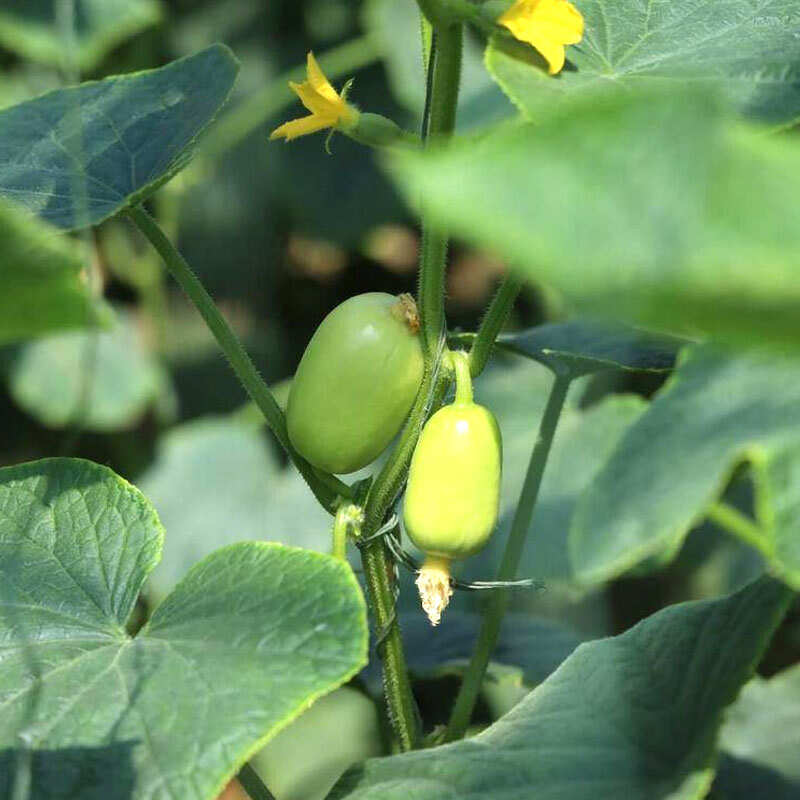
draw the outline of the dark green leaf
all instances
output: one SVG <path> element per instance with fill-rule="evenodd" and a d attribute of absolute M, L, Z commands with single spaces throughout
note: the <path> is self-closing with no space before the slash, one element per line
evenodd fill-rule
<path fill-rule="evenodd" d="M 48 427 L 60 428 L 76 423 L 86 430 L 105 432 L 123 429 L 133 426 L 154 402 L 167 379 L 157 362 L 147 350 L 140 330 L 132 317 L 121 313 L 111 331 L 101 333 L 71 332 L 48 337 L 21 347 L 15 355 L 9 371 L 9 392 L 18 405 Z"/>
<path fill-rule="evenodd" d="M 756 4 L 745 0 L 718 0 L 712 3 L 695 0 L 653 0 L 644 4 L 638 0 L 576 0 L 585 20 L 585 36 L 580 45 L 566 50 L 570 65 L 555 79 L 543 74 L 540 60 L 532 49 L 513 40 L 497 38 L 487 51 L 487 66 L 512 100 L 533 119 L 541 119 L 566 95 L 589 92 L 613 85 L 627 87 L 704 80 L 720 86 L 743 111 L 772 123 L 786 124 L 800 117 L 800 88 L 796 72 L 800 51 L 800 39 L 796 34 L 800 23 L 795 0 L 765 0 Z"/>
<path fill-rule="evenodd" d="M 226 46 L 215 45 L 199 53 L 155 70 L 120 76 L 55 91 L 0 112 L 0 193 L 26 206 L 59 227 L 73 229 L 94 225 L 145 198 L 187 164 L 194 142 L 223 105 L 233 85 L 239 65 Z"/>
<path fill-rule="evenodd" d="M 707 800 L 752 800 L 756 798 L 767 798 L 771 800 L 796 800 L 800 795 L 800 786 L 788 780 L 775 771 L 749 761 L 723 754 L 720 760 L 712 790 Z"/>
<path fill-rule="evenodd" d="M 498 341 L 499 346 L 557 369 L 565 369 L 574 375 L 587 374 L 606 369 L 661 372 L 672 370 L 678 350 L 689 342 L 677 338 L 664 336 L 623 326 L 617 326 L 585 320 L 574 320 L 566 322 L 542 325 L 522 332 L 501 336 Z"/>
<path fill-rule="evenodd" d="M 158 0 L 74 0 L 75 51 L 72 57 L 76 66 L 84 70 L 90 69 L 110 50 L 122 41 L 159 21 L 163 13 Z M 64 34 L 59 25 L 57 0 L 5 0 L 0 7 L 0 42 L 5 47 L 18 53 L 24 58 L 60 67 L 69 62 L 70 56 Z"/>
<path fill-rule="evenodd" d="M 391 157 L 392 174 L 413 201 L 424 196 L 426 209 L 437 221 L 479 246 L 491 248 L 534 281 L 559 289 L 581 314 L 638 323 L 653 328 L 695 334 L 704 332 L 736 342 L 791 343 L 799 342 L 800 277 L 795 266 L 800 237 L 793 210 L 800 188 L 800 149 L 790 137 L 766 137 L 762 131 L 729 125 L 713 96 L 703 93 L 658 92 L 646 95 L 633 91 L 624 94 L 608 93 L 568 105 L 542 125 L 506 125 L 476 141 L 463 141 L 447 148 L 396 153 Z"/>
<path fill-rule="evenodd" d="M 313 701 L 353 676 L 366 662 L 366 623 L 364 602 L 350 567 L 328 556 L 274 544 L 247 542 L 222 548 L 196 565 L 156 610 L 148 625 L 133 639 L 123 628 L 141 587 L 159 557 L 164 533 L 151 505 L 138 491 L 104 467 L 78 460 L 53 459 L 0 470 L 0 632 L 4 648 L 0 671 L 0 750 L 17 748 L 26 741 L 34 753 L 85 747 L 87 760 L 97 748 L 128 747 L 120 769 L 133 764 L 133 787 L 121 782 L 103 795 L 109 800 L 142 800 L 159 796 L 203 800 L 215 797 L 244 760 Z M 62 774 L 45 770 L 31 797 L 57 796 Z M 73 797 L 93 796 L 91 765 L 83 763 L 87 783 Z"/>
<path fill-rule="evenodd" d="M 3 288 L 0 294 L 0 344 L 63 329 L 106 324 L 112 319 L 109 310 L 99 301 L 92 297 L 83 275 L 87 254 L 77 243 L 37 219 L 23 209 L 18 209 L 0 198 L 0 283 Z"/>
<path fill-rule="evenodd" d="M 581 499 L 572 521 L 570 556 L 579 578 L 592 582 L 609 579 L 650 556 L 678 546 L 690 528 L 720 496 L 734 468 L 742 462 L 751 462 L 756 490 L 756 512 L 760 533 L 757 544 L 773 570 L 794 586 L 800 586 L 800 538 L 794 509 L 800 492 L 800 371 L 797 360 L 761 354 L 726 356 L 707 346 L 690 349 L 671 379 L 646 412 L 621 439 L 615 451 Z"/>
<path fill-rule="evenodd" d="M 704 796 L 713 777 L 714 743 L 724 710 L 748 678 L 791 599 L 789 591 L 777 583 L 766 578 L 725 599 L 682 604 L 661 611 L 620 636 L 581 645 L 545 682 L 531 692 L 517 707 L 483 733 L 453 745 L 370 761 L 346 774 L 333 793 L 333 798 L 396 800 L 484 800 L 585 800 L 590 797 L 636 800 L 693 800 Z"/>

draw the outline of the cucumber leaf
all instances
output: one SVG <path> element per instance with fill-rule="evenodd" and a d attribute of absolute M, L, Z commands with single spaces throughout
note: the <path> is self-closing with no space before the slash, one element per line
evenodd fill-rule
<path fill-rule="evenodd" d="M 0 111 L 0 194 L 22 204 L 56 226 L 69 230 L 91 226 L 146 198 L 187 164 L 195 141 L 223 106 L 236 78 L 238 63 L 228 48 L 219 44 L 158 69 L 110 78 L 52 92 Z"/>
<path fill-rule="evenodd" d="M 479 139 L 458 141 L 450 146 L 393 153 L 389 158 L 391 173 L 412 203 L 423 197 L 430 218 L 474 244 L 494 251 L 530 280 L 556 289 L 576 313 L 689 335 L 707 334 L 733 342 L 799 346 L 800 279 L 796 263 L 800 234 L 792 213 L 800 188 L 800 149 L 790 137 L 766 136 L 762 130 L 733 124 L 713 96 L 701 91 L 663 91 L 645 94 L 633 90 L 588 97 L 565 106 L 541 125 L 502 125 Z"/>
<path fill-rule="evenodd" d="M 720 88 L 743 112 L 773 124 L 788 124 L 800 117 L 800 88 L 796 73 L 800 50 L 797 10 L 795 0 L 763 0 L 757 4 L 744 0 L 718 0 L 711 2 L 683 0 L 575 0 L 586 21 L 583 42 L 567 49 L 568 67 L 553 79 L 542 72 L 540 56 L 531 48 L 508 37 L 495 37 L 486 52 L 487 67 L 515 104 L 535 121 L 549 113 L 561 100 L 573 95 L 590 93 L 612 85 L 630 88 L 674 82 L 708 82 Z"/>
<path fill-rule="evenodd" d="M 797 359 L 762 353 L 725 354 L 707 345 L 688 349 L 673 376 L 638 421 L 630 427 L 578 502 L 569 536 L 569 556 L 579 579 L 591 583 L 616 577 L 647 558 L 678 547 L 690 529 L 720 497 L 734 469 L 742 463 L 751 464 L 756 493 L 756 537 L 746 541 L 760 550 L 772 570 L 795 588 L 800 588 L 800 534 L 797 527 L 797 510 L 800 506 L 800 375 Z"/>
<path fill-rule="evenodd" d="M 345 775 L 335 789 L 330 800 L 404 800 L 412 796 L 417 800 L 479 800 L 488 796 L 502 800 L 584 800 L 588 797 L 625 797 L 631 800 L 693 800 L 705 796 L 714 773 L 716 735 L 724 712 L 752 671 L 791 600 L 791 593 L 776 581 L 764 578 L 728 598 L 675 605 L 656 613 L 620 636 L 582 644 L 546 681 L 535 689 L 507 715 L 479 735 L 454 744 L 365 762 Z"/>
<path fill-rule="evenodd" d="M 0 750 L 15 768 L 0 770 L 0 796 L 11 796 L 12 781 L 32 782 L 32 797 L 61 797 L 62 769 L 68 767 L 74 797 L 104 797 L 110 800 L 140 800 L 160 796 L 205 800 L 216 796 L 245 760 L 317 698 L 345 682 L 366 663 L 366 614 L 362 594 L 349 566 L 329 556 L 262 542 L 243 542 L 220 549 L 193 567 L 134 638 L 124 628 L 144 581 L 160 556 L 164 532 L 153 508 L 140 492 L 104 467 L 76 459 L 50 459 L 0 470 L 0 636 L 4 644 L 0 672 Z M 107 769 L 115 776 L 118 759 L 121 781 L 110 782 Z"/>

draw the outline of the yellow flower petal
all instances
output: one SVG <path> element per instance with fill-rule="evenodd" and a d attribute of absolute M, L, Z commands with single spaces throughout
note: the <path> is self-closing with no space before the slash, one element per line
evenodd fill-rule
<path fill-rule="evenodd" d="M 307 73 L 310 84 L 317 93 L 331 102 L 343 102 L 336 91 L 326 78 L 318 64 L 312 52 L 309 52 L 307 56 Z"/>
<path fill-rule="evenodd" d="M 565 47 L 544 36 L 540 36 L 537 31 L 533 31 L 528 34 L 526 41 L 530 44 L 538 51 L 548 64 L 548 74 L 554 75 L 561 71 L 565 62 Z"/>
<path fill-rule="evenodd" d="M 290 87 L 298 96 L 302 103 L 308 111 L 315 115 L 332 115 L 336 116 L 341 110 L 343 103 L 337 95 L 333 101 L 326 97 L 320 95 L 312 86 L 309 82 L 298 84 L 290 82 Z"/>
<path fill-rule="evenodd" d="M 316 115 L 309 116 L 287 122 L 282 125 L 273 131 L 270 136 L 271 140 L 283 137 L 288 141 L 304 135 L 315 133 L 335 125 L 337 120 Z"/>
<path fill-rule="evenodd" d="M 532 45 L 547 61 L 550 74 L 555 74 L 563 68 L 565 58 L 564 45 L 578 43 L 583 36 L 584 24 L 583 17 L 577 9 L 566 0 L 519 0 L 498 18 L 498 23 L 504 26 L 518 39 Z"/>

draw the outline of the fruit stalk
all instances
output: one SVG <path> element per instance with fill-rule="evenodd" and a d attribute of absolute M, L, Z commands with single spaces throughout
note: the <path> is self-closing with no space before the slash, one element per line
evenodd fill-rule
<path fill-rule="evenodd" d="M 572 378 L 571 374 L 557 374 L 554 381 L 532 453 L 519 501 L 514 516 L 511 529 L 497 577 L 497 581 L 510 581 L 515 578 L 552 443 L 560 416 Z M 445 737 L 446 741 L 454 741 L 463 737 L 469 725 L 491 655 L 496 645 L 502 620 L 508 605 L 508 596 L 506 590 L 499 590 L 492 593 L 487 606 L 475 650 L 466 672 L 449 721 Z"/>

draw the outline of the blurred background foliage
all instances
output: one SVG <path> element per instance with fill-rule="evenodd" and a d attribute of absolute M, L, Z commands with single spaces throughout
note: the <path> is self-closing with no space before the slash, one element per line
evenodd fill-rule
<path fill-rule="evenodd" d="M 424 85 L 418 17 L 414 0 L 146 0 L 79 4 L 75 63 L 64 68 L 52 2 L 0 2 L 0 108 L 65 84 L 77 69 L 82 80 L 160 66 L 220 40 L 229 45 L 243 64 L 234 95 L 190 167 L 157 193 L 150 206 L 246 343 L 262 373 L 283 400 L 293 371 L 316 326 L 335 305 L 360 291 L 414 292 L 419 233 L 414 220 L 369 151 L 338 135 L 328 156 L 321 135 L 286 144 L 266 141 L 269 130 L 296 110 L 283 76 L 303 63 L 309 49 L 336 66 L 336 85 L 354 76 L 354 102 L 413 128 L 419 124 Z M 243 539 L 267 539 L 323 550 L 329 547 L 329 520 L 265 430 L 198 315 L 166 279 L 156 256 L 123 219 L 108 221 L 84 238 L 91 253 L 90 279 L 115 311 L 117 324 L 110 332 L 62 332 L 0 349 L 1 465 L 56 455 L 73 455 L 98 461 L 140 486 L 157 507 L 167 531 L 165 555 L 132 624 L 138 625 L 193 562 L 223 544 Z M 742 585 L 763 568 L 755 552 L 706 523 L 689 534 L 677 557 L 654 558 L 605 585 L 579 587 L 568 572 L 565 534 L 578 497 L 665 378 L 661 373 L 603 372 L 577 382 L 561 424 L 523 562 L 523 573 L 545 581 L 544 591 L 518 594 L 479 711 L 479 721 L 489 723 L 544 677 L 582 640 L 620 632 L 671 601 L 720 595 Z M 314 707 L 320 724 L 297 723 L 255 761 L 280 800 L 322 796 L 344 765 L 377 752 L 374 733 L 386 724 L 372 702 L 381 692 L 373 665 L 361 678 Z M 541 364 L 505 354 L 478 380 L 476 395 L 498 415 L 506 444 L 501 527 L 487 551 L 464 566 L 464 577 L 493 578 L 551 379 Z M 422 622 L 410 577 L 403 572 L 399 602 L 423 715 L 428 723 L 444 722 L 474 638 L 481 597 L 460 593 L 436 637 Z M 495 256 L 454 242 L 447 280 L 447 313 L 451 329 L 473 330 L 505 266 Z M 458 128 L 466 132 L 513 115 L 515 109 L 488 75 L 478 39 L 467 38 Z M 527 287 L 520 296 L 508 327 L 519 329 L 560 318 L 562 305 L 555 292 Z M 762 667 L 765 678 L 800 660 L 800 610 L 792 609 Z M 753 506 L 748 477 L 735 475 L 728 497 L 743 510 Z M 346 728 L 355 751 L 330 752 L 329 745 Z M 285 768 L 302 749 L 305 769 L 299 776 Z M 735 730 L 729 735 L 733 754 L 749 751 Z"/>

